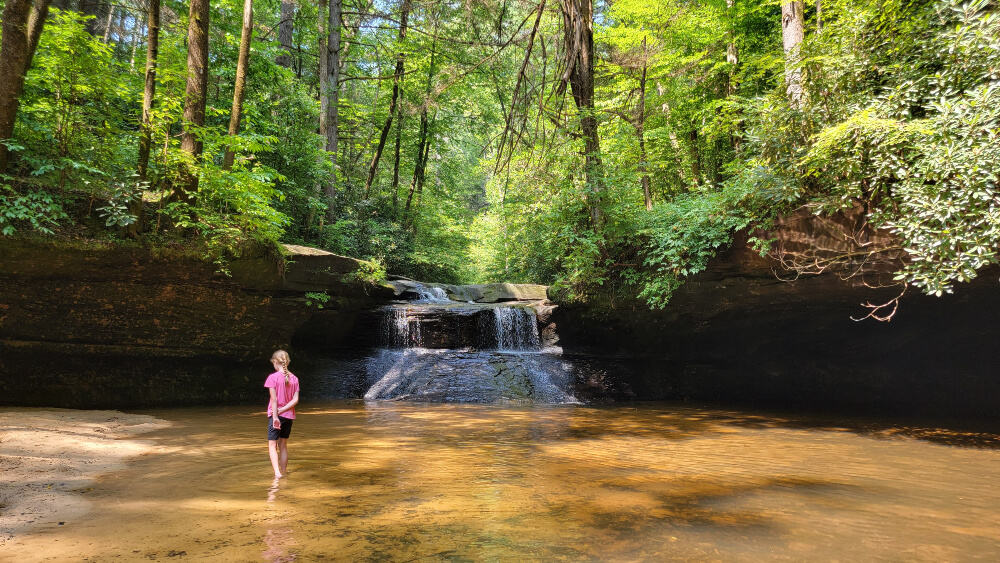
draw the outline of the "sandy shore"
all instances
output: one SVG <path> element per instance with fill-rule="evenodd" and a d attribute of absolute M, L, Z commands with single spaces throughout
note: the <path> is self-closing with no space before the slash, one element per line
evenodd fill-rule
<path fill-rule="evenodd" d="M 122 469 L 127 459 L 153 450 L 152 442 L 136 439 L 141 434 L 164 427 L 170 424 L 151 416 L 127 414 L 118 411 L 15 408 L 0 408 L 0 473 L 3 477 L 0 487 L 0 546 L 22 533 L 39 528 L 63 526 L 67 521 L 82 517 L 90 508 L 84 496 L 89 487 L 99 475 Z"/>

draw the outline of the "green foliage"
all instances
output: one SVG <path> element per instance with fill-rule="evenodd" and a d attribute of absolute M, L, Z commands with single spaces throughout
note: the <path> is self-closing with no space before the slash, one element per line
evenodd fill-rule
<path fill-rule="evenodd" d="M 870 207 L 872 222 L 896 235 L 910 258 L 895 278 L 936 296 L 952 292 L 954 283 L 972 280 L 983 266 L 996 263 L 1000 239 L 1000 192 L 997 187 L 997 171 L 1000 164 L 997 137 L 1000 126 L 1000 20 L 985 1 L 941 4 L 916 18 L 927 26 L 901 41 L 911 49 L 898 52 L 894 72 L 868 88 L 864 97 L 853 96 L 864 108 L 820 130 L 803 161 L 811 175 L 819 179 L 817 196 L 832 209 L 863 201 Z M 891 23 L 877 17 L 877 24 Z"/>
<path fill-rule="evenodd" d="M 643 269 L 626 273 L 626 279 L 641 288 L 638 295 L 653 307 L 662 308 L 666 306 L 672 294 L 686 278 L 704 270 L 717 251 L 730 245 L 734 232 L 751 226 L 762 227 L 788 202 L 789 187 L 782 178 L 761 165 L 747 167 L 717 191 L 683 194 L 669 202 L 657 206 L 643 218 L 643 224 L 638 232 L 642 245 L 639 253 L 643 259 Z M 763 252 L 767 247 L 767 241 L 751 240 Z"/>
<path fill-rule="evenodd" d="M 319 309 L 323 309 L 330 300 L 331 298 L 329 294 L 325 292 L 305 292 L 305 298 L 307 306 L 314 306 Z"/>
<path fill-rule="evenodd" d="M 212 42 L 206 123 L 196 131 L 205 149 L 197 160 L 180 150 L 187 69 L 187 6 L 170 1 L 161 35 L 148 176 L 141 184 L 135 177 L 143 78 L 141 33 L 132 33 L 143 9 L 124 3 L 126 29 L 91 36 L 87 17 L 53 9 L 27 78 L 12 147 L 13 165 L 0 190 L 0 230 L 7 235 L 24 228 L 49 233 L 70 222 L 98 237 L 116 238 L 126 226 L 146 237 L 191 239 L 224 269 L 227 257 L 281 241 L 312 245 L 367 260 L 355 281 L 378 284 L 387 271 L 438 282 L 510 281 L 550 283 L 563 300 L 587 300 L 598 294 L 640 299 L 662 308 L 685 278 L 704 270 L 715 253 L 730 244 L 736 231 L 767 226 L 776 214 L 805 204 L 826 214 L 863 206 L 871 224 L 891 232 L 908 255 L 896 278 L 934 295 L 948 292 L 996 260 L 1000 239 L 997 132 L 1000 128 L 1000 18 L 989 0 L 922 2 L 903 0 L 823 0 L 821 29 L 812 3 L 806 6 L 806 37 L 800 49 L 804 97 L 794 106 L 786 99 L 779 1 L 635 0 L 595 3 L 595 111 L 599 132 L 602 189 L 588 184 L 580 113 L 563 76 L 565 69 L 561 7 L 548 3 L 530 54 L 526 50 L 536 4 L 412 3 L 409 34 L 399 41 L 396 18 L 350 11 L 345 18 L 338 154 L 329 154 L 319 133 L 318 4 L 298 5 L 289 69 L 274 62 L 284 51 L 275 39 L 280 2 L 258 3 L 240 134 L 227 135 L 241 23 L 241 3 L 228 0 L 212 3 Z M 405 60 L 398 115 L 388 115 L 398 54 Z M 388 117 L 393 121 L 370 187 L 367 172 Z M 198 191 L 185 198 L 173 194 L 186 169 L 198 176 Z M 422 122 L 429 143 L 423 184 L 417 181 Z M 237 153 L 232 170 L 220 166 L 227 148 Z M 643 186 L 648 186 L 653 209 L 646 210 Z M 393 2 L 375 10 L 393 12 L 401 5 Z"/>
<path fill-rule="evenodd" d="M 0 235 L 11 236 L 15 234 L 20 227 L 29 227 L 34 231 L 45 234 L 51 234 L 53 229 L 59 225 L 59 221 L 67 218 L 67 214 L 57 196 L 46 190 L 36 190 L 23 194 L 17 192 L 8 184 L 0 183 Z"/>

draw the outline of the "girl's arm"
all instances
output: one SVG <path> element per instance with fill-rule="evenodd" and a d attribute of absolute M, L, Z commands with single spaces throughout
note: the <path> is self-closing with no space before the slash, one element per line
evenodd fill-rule
<path fill-rule="evenodd" d="M 277 411 L 279 414 L 291 409 L 295 407 L 299 400 L 299 393 L 300 392 L 296 391 L 292 399 Z"/>
<path fill-rule="evenodd" d="M 273 427 L 276 429 L 280 429 L 280 422 L 278 417 L 278 413 L 277 400 L 275 388 L 269 388 L 270 400 L 268 413 L 273 413 Z M 297 394 L 296 397 L 297 400 Z"/>

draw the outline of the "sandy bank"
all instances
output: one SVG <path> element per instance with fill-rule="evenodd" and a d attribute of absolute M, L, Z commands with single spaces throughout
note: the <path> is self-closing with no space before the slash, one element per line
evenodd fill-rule
<path fill-rule="evenodd" d="M 0 487 L 0 546 L 30 529 L 59 526 L 86 513 L 89 503 L 84 497 L 94 479 L 99 475 L 121 469 L 127 458 L 153 450 L 152 442 L 135 439 L 141 434 L 167 426 L 167 422 L 145 415 L 126 414 L 118 411 L 15 408 L 0 408 L 0 473 L 3 477 Z"/>

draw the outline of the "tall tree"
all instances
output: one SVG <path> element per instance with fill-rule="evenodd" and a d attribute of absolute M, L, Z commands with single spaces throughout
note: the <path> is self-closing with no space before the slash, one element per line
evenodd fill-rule
<path fill-rule="evenodd" d="M 290 69 L 292 65 L 293 37 L 293 30 L 296 7 L 295 0 L 282 0 L 280 10 L 280 19 L 278 27 L 278 41 L 284 51 L 274 59 L 277 64 Z"/>
<path fill-rule="evenodd" d="M 184 130 L 180 149 L 188 153 L 192 164 L 196 163 L 202 152 L 202 143 L 198 138 L 198 129 L 204 125 L 206 106 L 206 92 L 208 69 L 209 0 L 191 0 L 189 12 L 187 70 L 184 113 Z M 185 201 L 193 198 L 198 186 L 198 176 L 190 166 L 184 166 L 182 173 L 182 184 L 175 187 L 175 196 Z"/>
<path fill-rule="evenodd" d="M 326 149 L 332 161 L 334 170 L 325 187 L 325 194 L 327 198 L 327 220 L 332 223 L 336 216 L 335 202 L 337 193 L 338 118 L 341 63 L 340 59 L 342 16 L 342 0 L 328 0 L 329 6 L 326 90 L 329 99 L 326 114 Z"/>
<path fill-rule="evenodd" d="M 426 161 L 429 151 L 429 107 L 432 103 L 431 96 L 437 51 L 438 21 L 435 17 L 435 23 L 432 36 L 433 36 L 425 90 L 425 98 L 421 108 L 420 124 L 417 144 L 414 156 L 415 164 L 412 179 L 404 209 L 404 223 L 409 224 L 411 220 L 410 212 L 414 194 L 421 191 L 425 177 Z"/>
<path fill-rule="evenodd" d="M 34 6 L 30 0 L 10 0 L 6 3 L 2 16 L 2 41 L 0 41 L 0 77 L 4 77 L 0 84 L 0 140 L 8 139 L 12 137 L 18 111 L 20 95 L 23 89 L 26 74 L 39 41 L 49 6 L 49 0 L 36 0 Z M 0 172 L 6 172 L 9 157 L 6 145 L 0 143 Z"/>
<path fill-rule="evenodd" d="M 579 112 L 581 135 L 586 143 L 584 148 L 587 195 L 593 229 L 598 230 L 602 226 L 603 218 L 600 203 L 604 190 L 604 184 L 598 133 L 598 122 L 594 108 L 594 58 L 593 25 L 593 0 L 561 0 L 560 5 L 563 18 L 565 64 L 565 70 L 557 90 L 560 95 L 565 92 L 566 85 L 569 84 L 575 104 Z"/>
<path fill-rule="evenodd" d="M 253 30 L 253 0 L 244 0 L 241 37 L 236 71 L 234 93 L 228 135 L 234 138 L 238 133 L 241 120 L 246 81 L 247 69 Z M 235 153 L 232 147 L 228 145 L 224 156 L 223 169 L 231 170 L 234 160 Z"/>
<path fill-rule="evenodd" d="M 727 93 L 730 96 L 735 95 L 738 86 L 737 82 L 736 73 L 739 62 L 739 58 L 738 49 L 736 43 L 735 16 L 734 0 L 726 0 L 727 24 L 727 43 L 726 60 L 730 67 L 728 76 Z"/>
<path fill-rule="evenodd" d="M 389 109 L 381 131 L 378 144 L 369 167 L 365 187 L 365 196 L 368 197 L 387 138 L 392 125 L 400 93 L 400 84 L 405 68 L 405 54 L 400 46 L 397 55 L 397 59 L 394 74 L 394 80 Z M 401 45 L 406 36 L 411 0 L 402 0 L 400 12 L 399 30 L 397 36 L 397 42 Z"/>
<path fill-rule="evenodd" d="M 147 54 L 145 72 L 145 80 L 142 113 L 141 132 L 139 144 L 138 164 L 137 169 L 140 181 L 146 181 L 148 174 L 148 166 L 151 147 L 151 139 L 152 135 L 151 120 L 152 109 L 155 95 L 160 23 L 160 0 L 149 0 L 147 17 L 148 22 Z"/>
<path fill-rule="evenodd" d="M 638 166 L 641 177 L 641 183 L 644 197 L 645 209 L 652 210 L 652 201 L 648 168 L 648 158 L 645 141 L 646 101 L 646 91 L 649 60 L 649 52 L 647 48 L 647 38 L 644 37 L 642 43 L 642 66 L 640 80 L 638 105 L 636 115 L 635 128 L 640 150 L 640 161 Z"/>
<path fill-rule="evenodd" d="M 785 79 L 787 96 L 792 107 L 799 107 L 803 93 L 802 76 L 802 71 L 799 64 L 799 51 L 804 35 L 804 3 L 800 0 L 782 0 L 782 35 L 785 58 Z"/>

